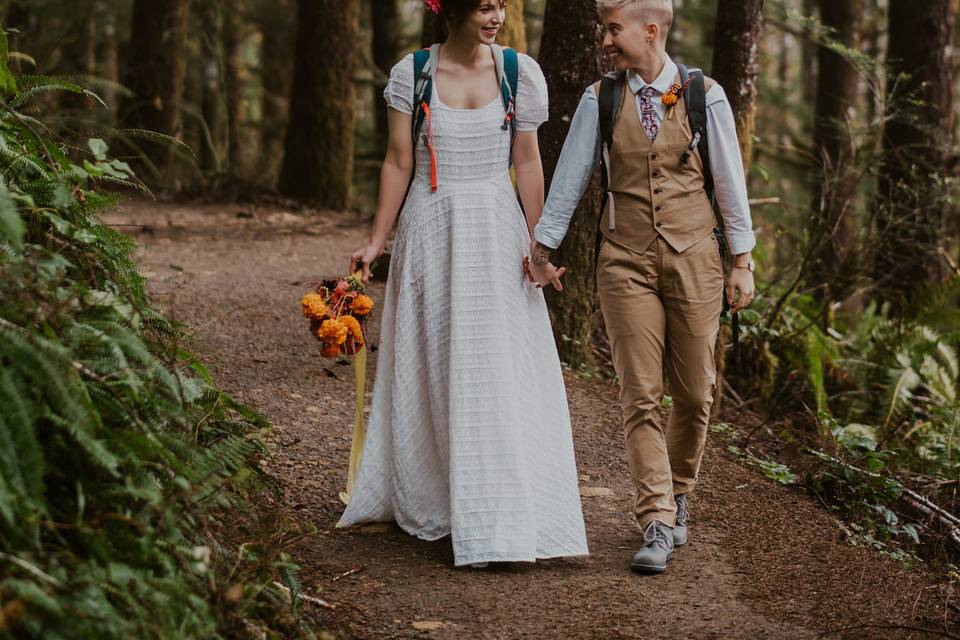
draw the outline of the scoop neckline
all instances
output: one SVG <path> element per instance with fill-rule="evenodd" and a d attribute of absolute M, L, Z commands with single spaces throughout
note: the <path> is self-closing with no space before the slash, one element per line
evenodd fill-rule
<path fill-rule="evenodd" d="M 441 99 L 438 89 L 439 84 L 434 73 L 433 82 L 433 86 L 432 99 L 436 100 L 438 104 L 447 110 L 457 112 L 469 112 L 480 111 L 488 109 L 502 99 L 498 88 L 498 93 L 489 103 L 483 106 L 474 108 L 455 108 L 448 105 Z M 440 51 L 442 48 L 442 43 L 440 48 L 437 52 L 437 63 L 439 68 Z M 487 46 L 493 57 L 493 47 Z"/>

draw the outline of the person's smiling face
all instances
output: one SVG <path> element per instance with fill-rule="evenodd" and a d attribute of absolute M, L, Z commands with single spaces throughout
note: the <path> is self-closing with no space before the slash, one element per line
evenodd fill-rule
<path fill-rule="evenodd" d="M 617 70 L 623 70 L 637 66 L 656 51 L 655 44 L 662 33 L 660 26 L 644 19 L 644 12 L 634 7 L 626 6 L 608 12 L 601 16 L 604 30 L 603 46 Z"/>
<path fill-rule="evenodd" d="M 482 0 L 477 8 L 457 30 L 458 37 L 466 36 L 473 37 L 478 41 L 488 45 L 494 44 L 497 35 L 504 22 L 506 13 L 506 0 Z"/>

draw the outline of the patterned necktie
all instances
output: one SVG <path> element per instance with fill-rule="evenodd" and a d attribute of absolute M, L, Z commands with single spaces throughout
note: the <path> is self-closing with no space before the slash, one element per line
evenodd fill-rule
<path fill-rule="evenodd" d="M 641 99 L 641 119 L 642 125 L 650 141 L 654 142 L 658 134 L 660 127 L 652 99 L 656 91 L 653 87 L 649 85 L 640 90 L 639 94 Z"/>

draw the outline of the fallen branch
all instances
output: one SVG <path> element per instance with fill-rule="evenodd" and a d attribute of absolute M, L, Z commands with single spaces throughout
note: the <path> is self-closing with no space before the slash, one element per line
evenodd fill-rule
<path fill-rule="evenodd" d="M 931 518 L 935 517 L 948 527 L 947 536 L 956 547 L 960 550 L 960 518 L 937 505 L 924 496 L 910 489 L 898 481 L 875 472 L 867 471 L 838 459 L 820 451 L 808 449 L 809 453 L 820 459 L 853 471 L 865 476 L 893 483 L 900 492 L 902 498 L 912 507 Z"/>

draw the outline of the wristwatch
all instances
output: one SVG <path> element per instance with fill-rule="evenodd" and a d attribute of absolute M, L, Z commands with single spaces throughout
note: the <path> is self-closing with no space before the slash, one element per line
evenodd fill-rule
<path fill-rule="evenodd" d="M 738 265 L 734 265 L 734 268 L 745 269 L 752 273 L 755 271 L 755 264 L 752 258 L 748 260 L 746 265 L 742 266 Z"/>

